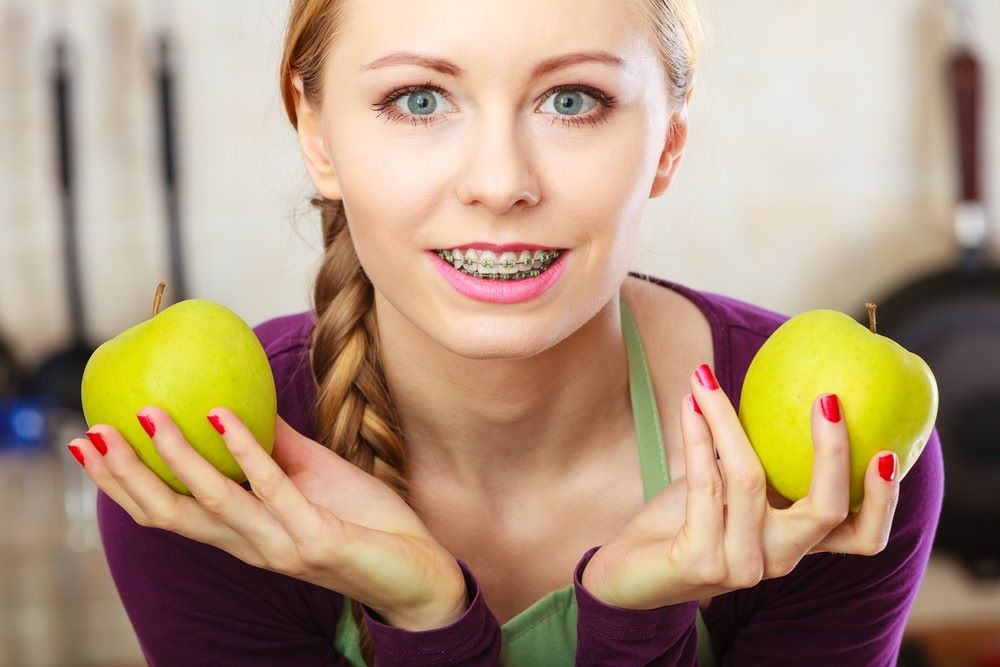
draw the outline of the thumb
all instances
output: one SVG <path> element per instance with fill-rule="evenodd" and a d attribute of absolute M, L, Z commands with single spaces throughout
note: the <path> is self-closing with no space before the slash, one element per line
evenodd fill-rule
<path fill-rule="evenodd" d="M 307 466 L 313 450 L 308 445 L 311 441 L 293 428 L 280 415 L 276 415 L 274 442 L 271 456 L 275 461 L 288 475 L 292 475 Z M 320 446 L 316 443 L 312 444 Z"/>
<path fill-rule="evenodd" d="M 289 477 L 309 469 L 318 470 L 332 468 L 336 474 L 359 475 L 370 477 L 359 468 L 339 455 L 323 444 L 307 437 L 297 431 L 278 415 L 276 419 L 274 444 L 272 457 Z"/>

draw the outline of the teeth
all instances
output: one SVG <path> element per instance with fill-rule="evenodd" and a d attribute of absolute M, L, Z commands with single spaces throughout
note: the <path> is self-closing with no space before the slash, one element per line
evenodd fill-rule
<path fill-rule="evenodd" d="M 533 256 L 533 260 L 531 268 L 536 269 L 541 268 L 543 260 L 545 255 L 540 251 L 536 251 Z"/>
<path fill-rule="evenodd" d="M 519 270 L 539 269 L 553 261 L 559 256 L 559 251 L 530 250 L 524 250 L 519 253 L 508 251 L 503 253 L 498 257 L 493 251 L 471 249 L 463 250 L 458 249 L 437 251 L 440 256 L 457 268 L 463 267 L 467 269 L 479 268 L 481 272 L 514 274 Z"/>
<path fill-rule="evenodd" d="M 488 251 L 482 251 L 479 260 L 479 272 L 484 275 L 492 275 L 497 273 L 497 258 L 494 252 Z"/>
<path fill-rule="evenodd" d="M 464 272 L 480 277 L 488 277 L 493 279 L 512 280 L 536 276 L 542 272 L 557 259 L 561 252 L 538 250 L 534 251 L 524 250 L 519 253 L 508 251 L 501 253 L 499 257 L 493 251 L 479 250 L 473 248 L 464 251 L 459 249 L 435 251 L 441 258 Z"/>
<path fill-rule="evenodd" d="M 498 260 L 498 273 L 505 275 L 512 275 L 518 272 L 518 268 L 517 266 L 518 258 L 514 252 L 508 251 L 501 254 Z"/>

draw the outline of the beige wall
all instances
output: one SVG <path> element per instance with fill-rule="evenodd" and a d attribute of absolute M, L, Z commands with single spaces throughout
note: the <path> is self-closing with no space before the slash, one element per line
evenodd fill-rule
<path fill-rule="evenodd" d="M 942 71 L 946 42 L 938 0 L 803 0 L 716 0 L 710 3 L 713 44 L 704 61 L 701 91 L 694 104 L 689 156 L 671 195 L 649 206 L 644 266 L 699 285 L 792 313 L 819 306 L 858 311 L 866 298 L 876 297 L 929 264 L 950 261 L 956 248 L 951 225 L 954 190 L 951 126 Z M 1000 27 L 1000 2 L 976 1 L 975 44 L 983 50 L 992 110 L 1000 110 L 1000 42 L 988 38 L 987 26 Z M 1000 154 L 1000 113 L 989 117 L 987 162 L 997 165 Z M 988 188 L 995 218 L 997 187 Z M 706 261 L 717 269 L 700 268 Z"/>
<path fill-rule="evenodd" d="M 35 360 L 61 343 L 69 333 L 58 212 L 52 184 L 44 39 L 56 23 L 50 8 L 64 4 L 78 59 L 79 218 L 85 304 L 92 338 L 102 341 L 147 316 L 157 279 L 166 275 L 165 229 L 156 170 L 149 42 L 152 26 L 167 19 L 181 28 L 181 102 L 184 241 L 191 293 L 224 302 L 253 324 L 274 315 L 305 308 L 319 251 L 318 230 L 306 201 L 311 189 L 274 86 L 286 0 L 182 0 L 152 3 L 130 0 L 0 1 L 3 19 L 0 64 L 0 332 L 14 339 L 25 358 Z M 648 204 L 641 248 L 635 268 L 791 313 L 819 306 L 851 310 L 933 263 L 946 263 L 953 257 L 951 137 L 941 70 L 945 41 L 938 0 L 715 0 L 703 2 L 711 35 L 691 113 L 690 147 L 673 189 Z M 976 42 L 984 51 L 992 109 L 1000 109 L 1000 41 L 988 39 L 987 25 L 1000 26 L 1000 3 L 978 0 Z M 993 113 L 987 125 L 988 165 L 1000 159 L 1000 114 Z M 997 187 L 987 188 L 996 215 Z"/>
<path fill-rule="evenodd" d="M 92 340 L 99 342 L 148 317 L 155 284 L 167 274 L 164 220 L 157 177 L 149 36 L 157 21 L 170 20 L 180 28 L 183 212 L 186 260 L 192 294 L 225 303 L 250 323 L 307 307 L 311 281 L 319 256 L 319 230 L 306 202 L 311 190 L 292 131 L 284 116 L 275 85 L 286 0 L 0 0 L 0 333 L 12 339 L 25 362 L 33 362 L 64 343 L 69 331 L 63 282 L 62 238 L 52 179 L 52 135 L 48 121 L 45 39 L 58 21 L 51 10 L 62 5 L 77 50 L 79 217 L 84 293 Z M 851 311 L 917 272 L 955 256 L 951 220 L 954 186 L 949 119 L 942 75 L 945 41 L 936 0 L 705 0 L 710 38 L 691 112 L 690 146 L 672 190 L 649 203 L 637 269 L 790 313 L 821 306 Z M 0 661 L 32 655 L 43 665 L 71 652 L 63 645 L 78 636 L 93 663 L 140 659 L 137 646 L 96 551 L 80 561 L 88 577 L 88 606 L 73 616 L 69 593 L 41 598 L 30 573 L 52 573 L 56 551 L 10 563 L 1 582 Z M 971 582 L 946 559 L 934 559 L 912 615 L 911 627 L 1000 620 L 1000 590 Z M 974 37 L 984 56 L 989 92 L 985 160 L 996 175 L 1000 159 L 1000 40 L 989 39 L 1000 25 L 1000 1 L 973 0 L 978 16 Z M 41 498 L 63 477 L 94 491 L 66 455 L 32 472 L 8 465 L 6 493 Z M 991 210 L 998 217 L 997 177 L 986 186 Z M 42 510 L 11 513 L 33 529 Z M 67 629 L 65 618 L 88 626 L 76 636 Z M 92 499 L 75 499 L 67 508 L 92 508 Z M 40 521 L 58 534 L 62 524 Z"/>

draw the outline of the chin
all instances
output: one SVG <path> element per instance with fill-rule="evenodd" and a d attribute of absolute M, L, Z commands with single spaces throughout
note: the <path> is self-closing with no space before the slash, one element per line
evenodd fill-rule
<path fill-rule="evenodd" d="M 516 322 L 512 322 L 510 326 L 505 326 L 473 330 L 465 329 L 442 331 L 438 343 L 459 356 L 470 359 L 521 359 L 533 357 L 545 351 L 557 343 L 559 339 L 553 336 L 551 327 L 522 327 Z"/>

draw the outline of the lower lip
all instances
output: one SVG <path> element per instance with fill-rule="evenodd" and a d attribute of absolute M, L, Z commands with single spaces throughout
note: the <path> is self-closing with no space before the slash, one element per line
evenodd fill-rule
<path fill-rule="evenodd" d="M 559 256 L 546 271 L 537 276 L 516 281 L 504 280 L 482 279 L 460 271 L 437 255 L 435 251 L 431 250 L 428 253 L 435 267 L 448 283 L 463 295 L 481 302 L 510 304 L 528 301 L 536 298 L 548 290 L 558 279 L 563 271 L 565 257 L 569 254 L 568 250 L 561 251 Z"/>

